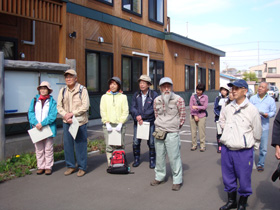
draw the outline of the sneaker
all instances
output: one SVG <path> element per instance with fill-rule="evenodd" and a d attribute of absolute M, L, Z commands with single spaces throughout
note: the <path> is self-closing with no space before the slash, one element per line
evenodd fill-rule
<path fill-rule="evenodd" d="M 191 151 L 195 151 L 197 148 L 198 147 L 194 146 L 191 148 Z"/>
<path fill-rule="evenodd" d="M 51 175 L 52 174 L 52 170 L 50 169 L 46 169 L 45 171 L 45 175 Z"/>
<path fill-rule="evenodd" d="M 46 171 L 43 169 L 38 169 L 37 171 L 37 175 L 40 175 L 44 173 Z"/>
<path fill-rule="evenodd" d="M 265 169 L 261 166 L 258 166 L 257 169 L 258 172 L 263 172 L 264 170 Z"/>
<path fill-rule="evenodd" d="M 154 181 L 150 182 L 150 185 L 153 186 L 157 186 L 162 183 L 164 183 L 164 181 L 152 180 Z"/>
<path fill-rule="evenodd" d="M 206 148 L 202 148 L 201 147 L 200 152 L 205 152 L 206 150 Z"/>
<path fill-rule="evenodd" d="M 179 191 L 181 187 L 181 184 L 173 184 L 172 186 L 172 190 L 175 191 Z"/>
<path fill-rule="evenodd" d="M 65 176 L 67 176 L 75 172 L 77 170 L 74 168 L 68 168 L 64 173 Z"/>
<path fill-rule="evenodd" d="M 81 177 L 85 175 L 87 173 L 83 170 L 79 169 L 78 173 L 77 174 L 78 177 Z"/>

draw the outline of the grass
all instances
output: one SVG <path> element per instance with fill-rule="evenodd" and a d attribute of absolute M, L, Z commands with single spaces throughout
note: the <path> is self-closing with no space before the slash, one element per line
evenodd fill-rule
<path fill-rule="evenodd" d="M 29 153 L 24 153 L 19 155 L 15 155 L 5 160 L 0 162 L 0 183 L 9 180 L 19 177 L 22 177 L 26 175 L 30 175 L 32 172 L 29 170 L 36 168 L 37 166 L 36 154 L 33 152 Z M 103 137 L 99 137 L 94 140 L 88 140 L 87 148 L 88 152 L 95 151 L 100 151 L 100 153 L 104 153 L 105 151 L 106 146 Z M 64 160 L 64 154 L 63 145 L 54 145 L 54 161 Z"/>

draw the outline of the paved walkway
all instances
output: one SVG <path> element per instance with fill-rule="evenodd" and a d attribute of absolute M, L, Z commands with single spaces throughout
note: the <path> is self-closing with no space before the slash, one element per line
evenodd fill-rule
<path fill-rule="evenodd" d="M 166 183 L 155 187 L 150 186 L 148 183 L 154 179 L 154 171 L 149 169 L 148 156 L 148 148 L 145 141 L 142 142 L 141 150 L 141 165 L 137 168 L 131 168 L 134 174 L 122 175 L 112 175 L 106 173 L 107 164 L 105 154 L 93 154 L 88 159 L 88 170 L 86 176 L 79 178 L 74 174 L 66 177 L 63 174 L 65 170 L 65 163 L 55 164 L 52 176 L 38 175 L 35 172 L 31 175 L 5 182 L 0 185 L 0 209 L 11 210 L 39 209 L 42 210 L 48 209 L 67 210 L 85 209 L 106 210 L 141 210 L 145 209 L 154 210 L 208 210 L 217 209 L 227 201 L 227 194 L 224 192 L 220 166 L 220 155 L 216 153 L 215 124 L 213 121 L 213 113 L 209 111 L 206 133 L 207 148 L 206 152 L 202 153 L 198 151 L 191 152 L 189 120 L 187 120 L 181 131 L 181 153 L 183 165 L 183 178 L 184 182 L 180 191 L 176 192 L 171 190 L 172 184 L 172 179 L 168 159 L 167 160 L 167 172 Z M 260 173 L 253 169 L 252 182 L 253 194 L 248 201 L 248 209 L 257 210 L 278 210 L 280 205 L 279 193 L 280 187 L 280 181 L 272 182 L 270 178 L 278 163 L 274 156 L 274 149 L 268 145 L 268 154 L 264 173 Z M 129 163 L 132 164 L 133 160 L 132 145 L 132 122 L 128 122 L 125 143 Z M 97 126 L 92 126 L 88 128 L 90 139 L 102 135 L 101 125 Z M 210 105 L 208 110 L 212 110 Z"/>

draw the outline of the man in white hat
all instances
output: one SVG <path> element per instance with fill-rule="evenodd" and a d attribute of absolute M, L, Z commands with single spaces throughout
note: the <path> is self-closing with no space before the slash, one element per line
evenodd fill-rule
<path fill-rule="evenodd" d="M 147 142 L 149 149 L 149 158 L 150 162 L 149 166 L 151 169 L 155 168 L 155 155 L 156 155 L 155 151 L 154 138 L 152 134 L 155 128 L 154 123 L 155 119 L 153 106 L 154 100 L 158 95 L 156 91 L 150 89 L 149 87 L 152 85 L 150 76 L 145 75 L 141 75 L 138 80 L 139 84 L 139 91 L 135 92 L 132 98 L 132 102 L 130 112 L 133 118 L 134 122 L 134 127 L 133 148 L 134 160 L 133 167 L 138 167 L 140 164 L 140 157 L 141 139 L 137 139 L 137 124 L 141 125 L 145 122 L 150 122 L 150 133 L 149 138 Z"/>
<path fill-rule="evenodd" d="M 57 104 L 57 108 L 59 113 L 63 118 L 63 134 L 64 148 L 65 160 L 67 169 L 64 174 L 66 176 L 71 174 L 76 171 L 76 167 L 75 154 L 79 170 L 76 176 L 80 177 L 85 175 L 87 167 L 87 128 L 89 103 L 89 97 L 87 89 L 83 86 L 77 82 L 77 74 L 75 70 L 69 69 L 64 73 L 66 85 L 66 87 L 61 89 L 58 96 Z M 72 136 L 69 131 L 69 128 L 73 121 L 72 122 L 73 115 L 77 119 L 79 123 L 79 127 L 77 135 L 75 139 Z"/>
<path fill-rule="evenodd" d="M 155 122 L 155 133 L 154 131 L 155 139 L 156 156 L 155 179 L 149 184 L 152 186 L 156 186 L 162 183 L 164 183 L 166 174 L 166 161 L 165 163 L 166 154 L 167 152 L 169 159 L 173 177 L 173 181 L 172 190 L 176 191 L 180 190 L 182 182 L 182 163 L 180 153 L 180 139 L 179 130 L 183 125 L 185 121 L 186 114 L 185 107 L 185 103 L 183 99 L 178 95 L 173 92 L 173 82 L 169 77 L 165 77 L 160 80 L 159 84 L 161 93 L 161 95 L 156 98 L 154 102 Z"/>

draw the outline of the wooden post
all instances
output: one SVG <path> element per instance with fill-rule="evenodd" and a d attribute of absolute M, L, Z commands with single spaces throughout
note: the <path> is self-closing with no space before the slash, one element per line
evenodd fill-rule
<path fill-rule="evenodd" d="M 0 51 L 0 161 L 5 160 L 5 127 L 4 110 L 4 53 Z"/>
<path fill-rule="evenodd" d="M 66 32 L 66 18 L 67 20 L 66 4 L 67 3 L 63 2 L 63 5 L 60 12 L 60 21 L 62 25 L 60 26 L 59 33 L 59 63 L 64 64 L 65 64 L 66 60 L 66 41 L 67 37 Z"/>

